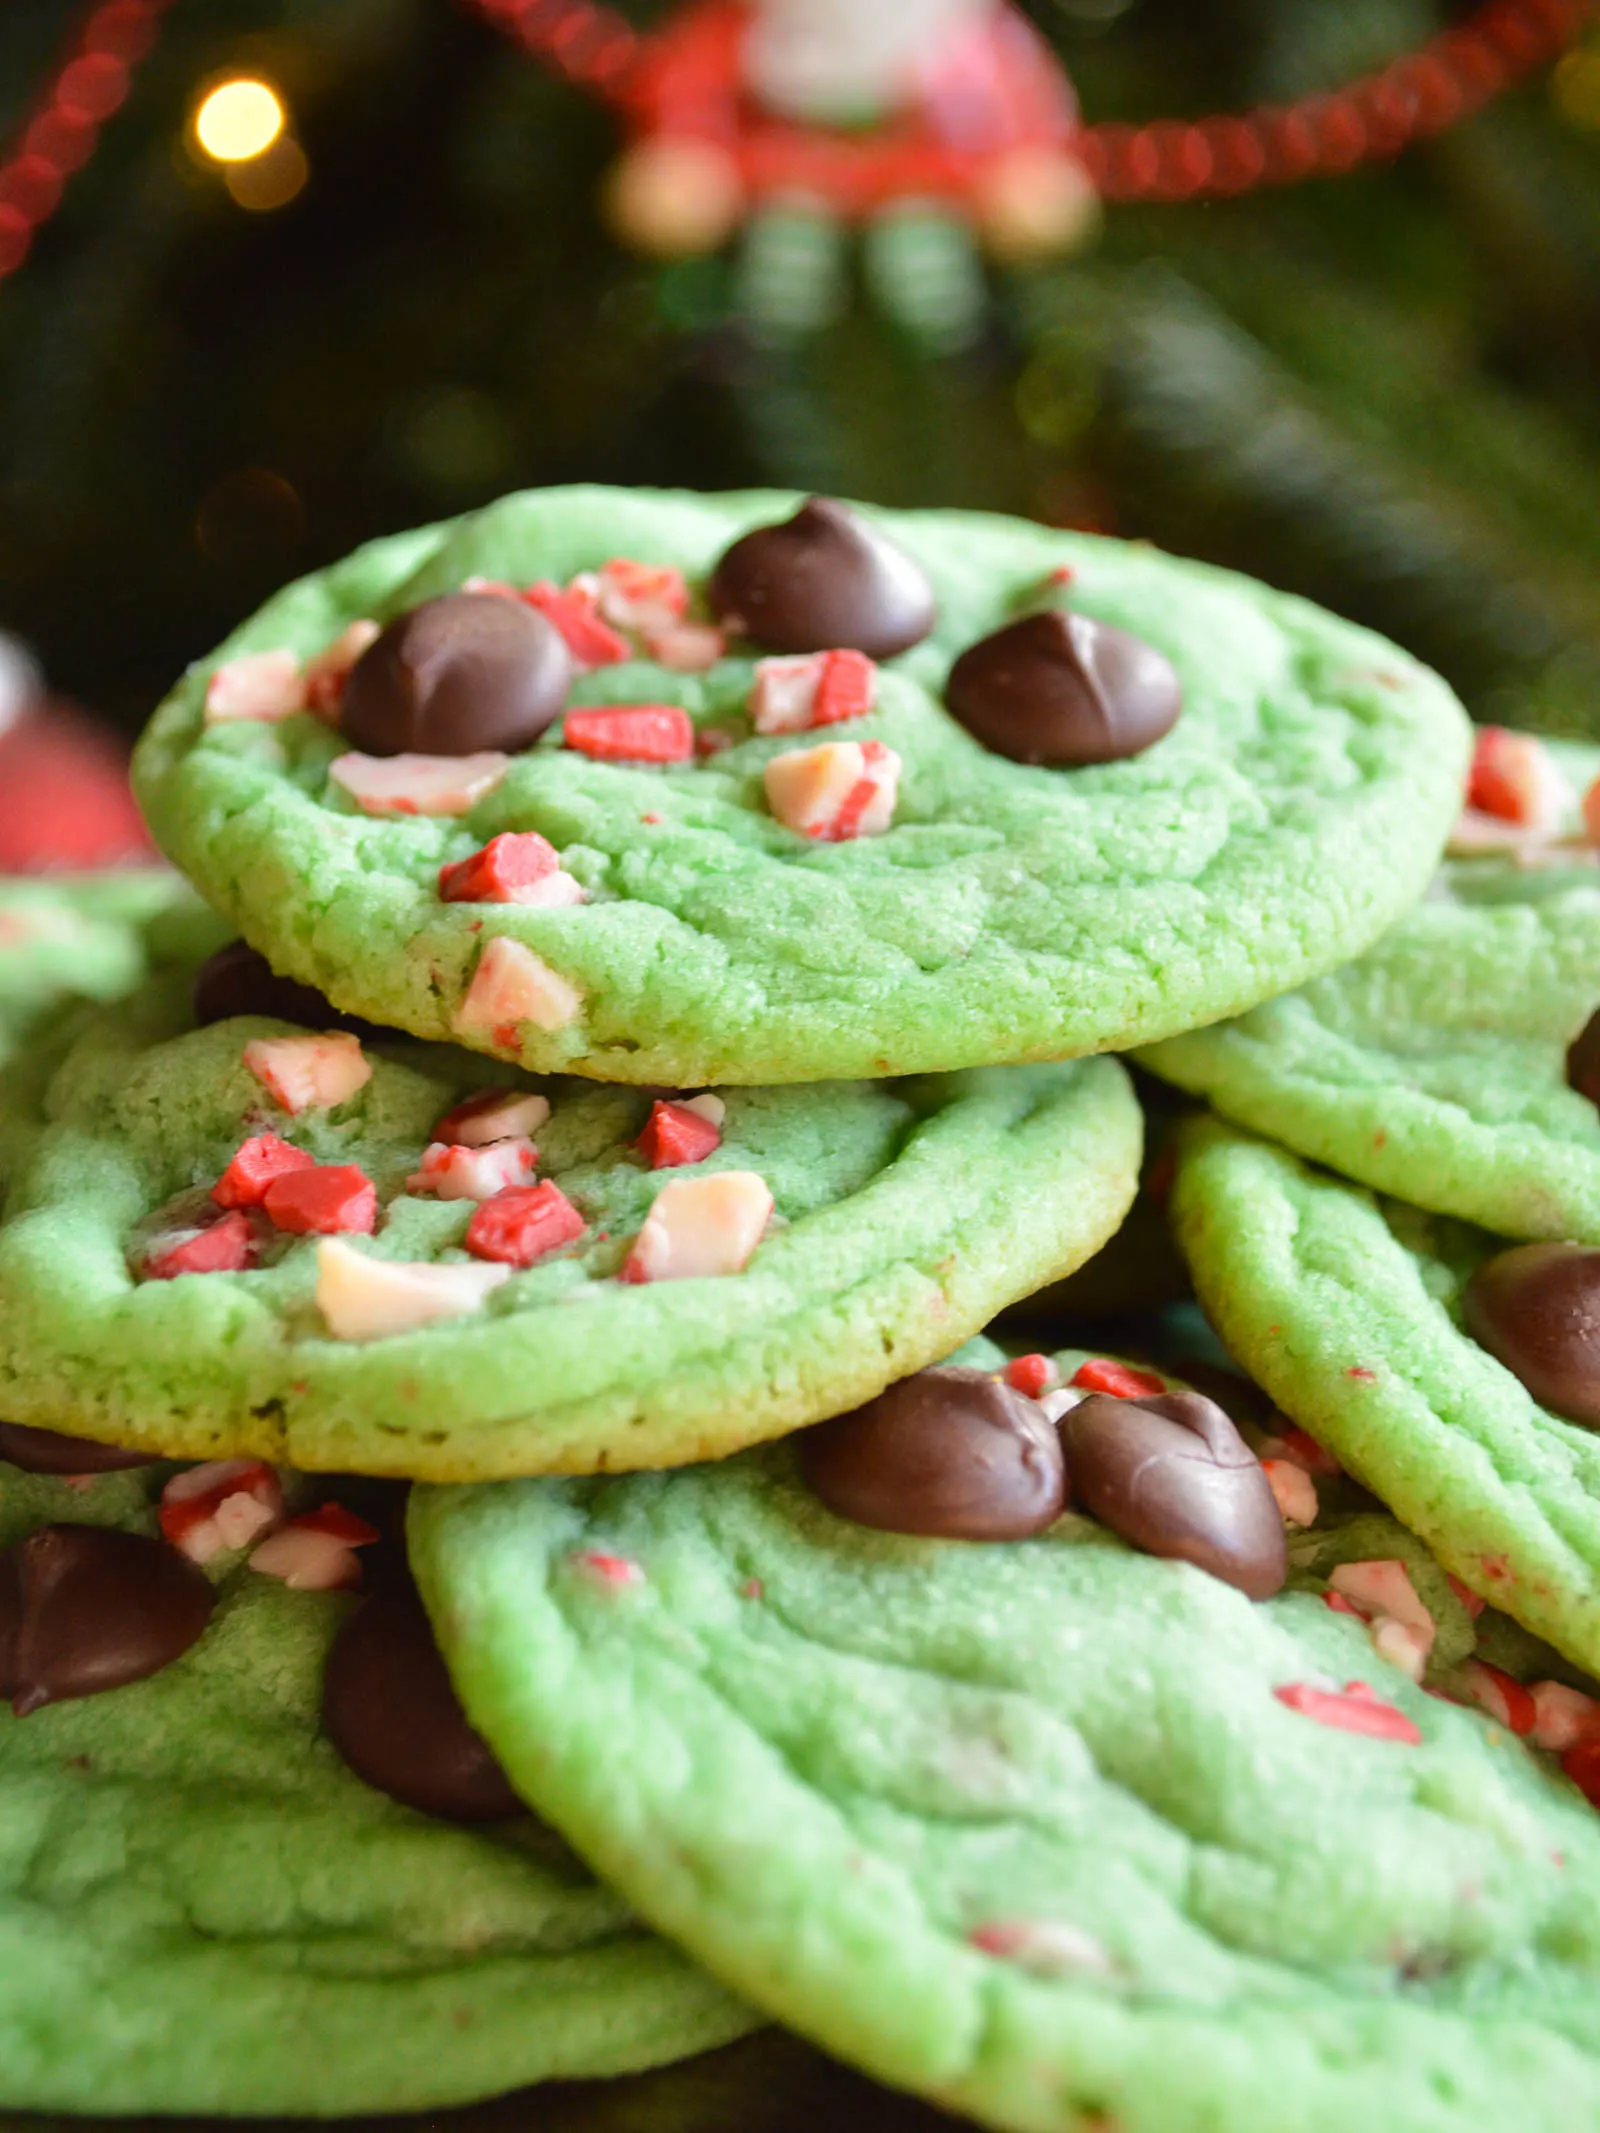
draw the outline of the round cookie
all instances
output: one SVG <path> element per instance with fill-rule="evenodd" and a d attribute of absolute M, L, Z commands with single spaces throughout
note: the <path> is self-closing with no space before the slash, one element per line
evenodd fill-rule
<path fill-rule="evenodd" d="M 1591 1807 L 1506 1732 L 1423 1692 L 1372 1650 L 1377 1627 L 1327 1605 L 1328 1579 L 1357 1547 L 1437 1596 L 1453 1668 L 1472 1646 L 1472 1618 L 1387 1518 L 1303 1534 L 1289 1591 L 1262 1605 L 1195 1569 L 1134 1553 L 1076 1514 L 1031 1541 L 981 1545 L 876 1532 L 834 1516 L 803 1485 L 804 1439 L 675 1475 L 415 1493 L 409 1518 L 412 1557 L 463 1700 L 519 1785 L 643 1911 L 780 2019 L 880 2078 L 1017 2133 L 1257 2133 L 1346 2133 L 1352 2123 L 1446 2133 L 1502 2122 L 1557 2133 L 1599 2110 L 1600 1830 Z"/>
<path fill-rule="evenodd" d="M 1591 1672 L 1600 1672 L 1600 1438 L 1541 1406 L 1509 1370 L 1464 1330 L 1464 1298 L 1474 1272 L 1504 1247 L 1483 1232 L 1350 1187 L 1217 1120 L 1200 1120 L 1184 1132 L 1171 1218 L 1207 1312 L 1232 1350 L 1287 1414 L 1324 1445 L 1432 1548 L 1450 1572 Z"/>
<path fill-rule="evenodd" d="M 306 1031 L 258 1015 L 193 1028 L 187 978 L 172 976 L 92 1021 L 49 1083 L 29 1159 L 18 1167 L 0 1236 L 0 1416 L 181 1457 L 251 1454 L 309 1469 L 458 1479 L 668 1464 L 719 1454 L 819 1419 L 943 1353 L 1005 1304 L 1080 1264 L 1116 1229 L 1134 1193 L 1143 1125 L 1125 1071 L 1110 1059 L 915 1081 L 728 1092 L 698 1109 L 580 1080 L 517 1085 L 493 1146 L 464 1145 L 494 1119 L 440 1124 L 492 1077 L 484 1061 L 459 1050 Z M 304 1166 L 261 1186 L 259 1164 Z"/>
<path fill-rule="evenodd" d="M 713 498 L 573 488 L 516 495 L 459 522 L 379 543 L 284 592 L 178 686 L 140 745 L 136 783 L 162 845 L 277 968 L 366 1018 L 550 1070 L 645 1084 L 767 1083 L 958 1068 L 1128 1048 L 1245 1008 L 1360 953 L 1421 894 L 1452 820 L 1467 752 L 1467 724 L 1441 682 L 1383 640 L 1256 583 L 1132 546 L 976 515 L 870 513 L 870 527 L 923 574 L 938 603 L 933 632 L 867 677 L 851 666 L 818 727 L 821 681 L 779 681 L 753 710 L 760 642 L 709 637 L 703 623 L 594 638 L 593 574 L 617 557 L 675 570 L 698 598 L 712 585 L 791 645 L 806 634 L 744 571 L 713 573 L 733 537 L 783 521 L 798 499 L 769 493 Z M 500 643 L 462 648 L 495 683 L 450 697 L 462 763 L 402 772 L 371 747 L 441 746 L 434 699 L 385 638 L 350 673 L 361 747 L 354 772 L 336 719 L 341 668 L 373 628 L 436 601 L 458 620 L 472 581 L 532 589 L 595 659 L 569 689 L 590 720 L 555 717 L 544 687 L 512 691 Z M 1072 661 L 1070 702 L 1052 697 L 1042 765 L 1007 727 L 987 744 L 943 707 L 954 660 L 1007 625 L 1066 600 L 1075 612 L 1050 656 Z M 842 596 L 798 619 L 886 650 L 927 620 L 875 577 L 872 614 Z M 1173 729 L 1127 760 L 1069 765 L 1075 725 L 1113 749 L 1152 737 L 1148 661 L 1176 670 L 1185 706 Z M 441 869 L 462 867 L 500 835 L 541 838 L 561 867 L 542 887 L 479 864 L 441 900 Z M 381 653 L 391 689 L 380 721 L 367 682 Z M 1132 710 L 1121 734 L 1100 731 L 1107 706 Z M 646 707 L 625 730 L 594 711 Z M 617 746 L 673 761 L 606 760 Z M 370 808 L 459 810 L 380 818 Z"/>
<path fill-rule="evenodd" d="M 0 1547 L 65 1526 L 88 1557 L 107 1528 L 215 1586 L 215 1609 L 197 1642 L 146 1679 L 16 1716 L 0 1710 L 0 2100 L 8 2109 L 106 2113 L 342 2114 L 422 2109 L 497 2093 L 525 2081 L 629 2072 L 721 2044 L 756 2019 L 629 1915 L 542 1826 L 525 1815 L 471 1826 L 426 1818 L 363 1784 L 337 1756 L 318 1722 L 326 1658 L 351 1599 L 335 1590 L 297 1590 L 227 1554 L 201 1573 L 155 1542 L 155 1497 L 172 1470 L 148 1469 L 69 1484 L 0 1464 Z M 58 1580 L 31 1648 L 85 1646 L 102 1627 L 77 1587 Z M 6 1675 L 7 1557 L 0 1557 L 0 1680 Z"/>
<path fill-rule="evenodd" d="M 145 928 L 159 913 L 188 894 L 172 875 L 154 871 L 88 876 L 70 881 L 0 877 L 0 1059 L 6 1055 L 34 1015 L 73 998 L 110 999 L 133 987 L 147 968 Z"/>
<path fill-rule="evenodd" d="M 1445 864 L 1431 896 L 1358 961 L 1234 1021 L 1175 1037 L 1140 1054 L 1140 1064 L 1208 1100 L 1234 1120 L 1375 1189 L 1516 1238 L 1600 1238 L 1600 1081 L 1585 1095 L 1569 1079 L 1568 1048 L 1600 1007 L 1600 875 L 1593 846 L 1553 843 L 1545 852 L 1456 858 Z M 1569 780 L 1568 830 L 1581 829 L 1576 800 L 1600 768 L 1600 749 L 1546 743 Z"/>

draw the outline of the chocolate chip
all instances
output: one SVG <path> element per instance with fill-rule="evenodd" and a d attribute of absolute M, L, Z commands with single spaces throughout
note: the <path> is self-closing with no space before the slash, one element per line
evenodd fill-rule
<path fill-rule="evenodd" d="M 149 1677 L 179 1659 L 203 1633 L 215 1602 L 212 1586 L 195 1565 L 161 1540 L 73 1523 L 41 1528 L 0 1555 L 0 1693 L 11 1697 L 18 1718 L 51 1703 L 87 1697 Z"/>
<path fill-rule="evenodd" d="M 1226 1413 L 1201 1393 L 1186 1391 L 1132 1400 L 1093 1394 L 1062 1416 L 1060 1426 L 1070 1488 L 1079 1507 L 1133 1545 L 1155 1555 L 1189 1561 L 1258 1600 L 1279 1592 L 1288 1574 L 1283 1520 L 1262 1467 Z"/>
<path fill-rule="evenodd" d="M 1125 759 L 1145 751 L 1173 728 L 1182 708 L 1181 682 L 1168 659 L 1150 645 L 1120 629 L 1084 616 L 1051 610 L 1026 617 L 975 643 L 956 661 L 947 684 L 946 703 L 953 716 L 991 751 L 1027 764 L 1076 767 Z"/>
<path fill-rule="evenodd" d="M 1517 1377 L 1536 1402 L 1571 1421 L 1600 1429 L 1600 1250 L 1562 1242 L 1518 1246 L 1480 1264 L 1463 1293 L 1463 1312 L 1468 1332 Z"/>
<path fill-rule="evenodd" d="M 933 590 L 920 566 L 844 504 L 814 496 L 787 522 L 757 528 L 737 541 L 722 555 L 710 582 L 709 597 L 714 613 L 762 646 L 783 654 L 851 648 L 887 660 L 922 641 L 935 626 L 936 606 Z"/>
<path fill-rule="evenodd" d="M 1567 1081 L 1572 1088 L 1591 1102 L 1600 1105 L 1600 1009 L 1596 1009 L 1567 1052 Z"/>
<path fill-rule="evenodd" d="M 808 1485 L 830 1510 L 859 1524 L 899 1533 L 981 1541 L 1022 1539 L 1046 1529 L 1061 1513 L 1066 1497 L 1059 1436 L 1036 1404 L 979 1369 L 944 1367 L 925 1370 L 891 1387 L 866 1405 L 809 1430 L 800 1440 L 801 1468 Z"/>
<path fill-rule="evenodd" d="M 456 1697 L 420 1598 L 407 1582 L 397 1579 L 380 1586 L 342 1624 L 330 1654 L 324 1685 L 323 1722 L 331 1741 L 350 1768 L 368 1785 L 425 1814 L 447 1821 L 476 1822 L 503 1819 L 524 1810 L 488 1747 L 472 1729 Z"/>
<path fill-rule="evenodd" d="M 23 1471 L 43 1476 L 79 1476 L 137 1469 L 156 1463 L 152 1456 L 49 1431 L 13 1424 L 0 1423 L 0 1459 Z"/>
<path fill-rule="evenodd" d="M 391 622 L 356 663 L 348 678 L 340 710 L 340 727 L 355 748 L 379 757 L 410 752 L 454 758 L 484 750 L 518 751 L 529 747 L 562 712 L 575 669 L 564 639 L 545 616 L 517 600 L 498 595 L 453 594 L 427 601 Z"/>
<path fill-rule="evenodd" d="M 265 957 L 241 940 L 225 945 L 205 961 L 196 975 L 193 997 L 196 1026 L 203 1027 L 237 1016 L 249 1015 L 269 1017 L 320 1030 L 341 1030 L 364 1036 L 384 1034 L 369 1022 L 340 1014 L 316 988 L 276 975 Z"/>

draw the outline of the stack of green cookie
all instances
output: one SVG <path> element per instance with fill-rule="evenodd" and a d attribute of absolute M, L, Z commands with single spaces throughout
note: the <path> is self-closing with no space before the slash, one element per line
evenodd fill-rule
<path fill-rule="evenodd" d="M 35 986 L 0 1084 L 0 2103 L 26 2110 L 334 2115 L 425 2108 L 668 2064 L 774 2021 L 875 2078 L 990 2126 L 1054 2133 L 1283 2133 L 1573 2126 L 1600 2118 L 1600 1824 L 1584 1796 L 1600 1657 L 1600 1464 L 1511 1371 L 1550 1363 L 1549 1292 L 1577 1262 L 1472 1272 L 1502 1238 L 1587 1239 L 1600 1224 L 1600 1123 L 1564 1050 L 1600 997 L 1600 875 L 1552 812 L 1559 765 L 1518 743 L 1458 830 L 1471 735 L 1443 684 L 1380 639 L 1254 584 L 1120 544 L 968 515 L 863 513 L 828 501 L 540 492 L 368 550 L 281 595 L 173 693 L 142 742 L 136 777 L 155 835 L 214 912 L 133 913 L 109 1004 L 57 1012 Z M 1154 1274 L 1130 1216 L 1147 1150 L 1129 1053 L 1238 1123 L 1188 1116 L 1146 1170 L 1143 1224 L 1165 1191 L 1202 1301 L 1259 1393 L 1189 1309 L 1102 1339 L 1070 1325 L 1075 1273 L 1123 1232 L 1123 1278 Z M 979 1337 L 1029 1300 L 1059 1322 L 1027 1346 Z M 765 2123 L 690 2087 L 673 2124 Z M 1415 1204 L 1373 1203 L 1241 1127 Z M 1486 851 L 1437 869 L 1452 828 Z M 758 2052 L 750 2082 L 798 2078 Z"/>

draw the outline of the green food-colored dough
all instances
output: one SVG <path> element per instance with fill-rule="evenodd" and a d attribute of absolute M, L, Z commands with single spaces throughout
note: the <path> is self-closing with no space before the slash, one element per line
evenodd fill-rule
<path fill-rule="evenodd" d="M 321 1679 L 328 1644 L 349 1601 L 337 1594 L 297 1592 L 228 1558 L 211 1624 L 187 1656 L 146 1682 L 16 1719 L 0 1709 L 0 2100 L 7 2108 L 94 2112 L 335 2115 L 428 2107 L 485 2096 L 533 2080 L 631 2072 L 728 2041 L 755 2019 L 596 1885 L 556 1838 L 532 1820 L 470 1830 L 426 1819 L 356 1780 L 320 1732 Z M 148 1500 L 166 1470 L 105 1478 L 81 1489 L 0 1468 L 0 1545 L 59 1519 L 152 1531 Z"/>
<path fill-rule="evenodd" d="M 1359 961 L 1229 1023 L 1175 1037 L 1141 1055 L 1141 1064 L 1212 1101 L 1227 1116 L 1373 1188 L 1516 1238 L 1600 1240 L 1600 1111 L 1566 1084 L 1566 1047 L 1600 1005 L 1600 875 L 1592 852 L 1532 867 L 1489 857 L 1447 864 L 1429 898 Z M 1579 794 L 1600 767 L 1600 751 L 1569 746 L 1557 751 Z"/>
<path fill-rule="evenodd" d="M 1188 1129 L 1170 1211 L 1202 1301 L 1232 1351 L 1289 1415 L 1322 1442 L 1464 1581 L 1591 1673 L 1600 1673 L 1600 1438 L 1541 1409 L 1512 1374 L 1467 1336 L 1460 1324 L 1460 1295 L 1474 1267 L 1503 1245 L 1464 1224 L 1373 1198 L 1217 1121 L 1203 1120 Z"/>
<path fill-rule="evenodd" d="M 1600 2120 L 1600 1824 L 1578 1795 L 1502 1730 L 1424 1693 L 1375 1655 L 1365 1626 L 1322 1605 L 1322 1571 L 1351 1551 L 1404 1559 L 1434 1600 L 1445 1582 L 1388 1518 L 1300 1537 L 1293 1590 L 1260 1607 L 1200 1571 L 1136 1554 L 1073 1515 L 1030 1543 L 980 1547 L 890 1536 L 837 1521 L 801 1486 L 789 1444 L 669 1476 L 416 1492 L 411 1553 L 462 1696 L 522 1790 L 654 1922 L 768 2012 L 881 2078 L 1016 2133 L 1473 2133 L 1492 2125 L 1559 2133 Z M 1420 1747 L 1326 1728 L 1277 1701 L 1274 1688 L 1365 1680 L 1421 1729 Z M 1440 1602 L 1453 1658 L 1471 1644 L 1471 1617 Z M 595 1554 L 637 1565 L 633 1576 L 596 1574 Z"/>
<path fill-rule="evenodd" d="M 750 737 L 748 656 L 687 677 L 639 660 L 585 676 L 573 702 L 677 702 L 735 745 L 668 771 L 594 763 L 547 735 L 463 821 L 369 821 L 330 790 L 327 769 L 344 744 L 316 719 L 203 727 L 203 695 L 215 658 L 189 674 L 157 716 L 136 758 L 137 787 L 163 847 L 278 969 L 319 986 L 342 1007 L 432 1039 L 447 1039 L 483 946 L 497 934 L 524 942 L 586 997 L 566 1028 L 469 1038 L 533 1068 L 628 1082 L 763 1083 L 947 1069 L 1123 1049 L 1247 1007 L 1361 952 L 1422 893 L 1456 809 L 1467 751 L 1466 723 L 1443 684 L 1385 641 L 1266 587 L 1140 548 L 974 514 L 877 514 L 881 524 L 928 568 L 942 604 L 937 634 L 884 672 L 875 713 L 821 735 Z M 479 574 L 518 582 L 567 577 L 620 554 L 682 567 L 698 584 L 736 533 L 792 510 L 795 498 L 762 493 L 715 499 L 575 488 L 517 495 L 457 523 L 382 542 L 278 595 L 217 656 L 281 647 L 314 655 L 355 617 L 384 618 Z M 1076 772 L 1026 767 L 987 752 L 942 709 L 942 685 L 955 654 L 1041 598 L 1047 572 L 1070 565 L 1074 606 L 1148 638 L 1179 667 L 1188 705 L 1175 731 L 1136 760 Z M 785 828 L 767 810 L 760 772 L 774 754 L 821 739 L 881 739 L 904 757 L 899 806 L 888 834 L 820 846 Z M 508 830 L 543 832 L 593 899 L 577 910 L 441 904 L 437 870 Z"/>
<path fill-rule="evenodd" d="M 719 1454 L 824 1417 L 945 1353 L 1007 1303 L 1078 1265 L 1116 1229 L 1134 1192 L 1143 1123 L 1125 1071 L 1111 1059 L 913 1081 L 728 1092 L 723 1144 L 699 1170 L 757 1170 L 769 1183 L 780 1218 L 741 1275 L 624 1285 L 616 1276 L 660 1186 L 695 1171 L 651 1172 L 632 1146 L 651 1108 L 642 1092 L 571 1081 L 549 1086 L 554 1115 L 539 1133 L 540 1176 L 554 1178 L 589 1220 L 587 1239 L 512 1279 L 471 1315 L 364 1345 L 330 1340 L 315 1306 L 316 1239 L 279 1240 L 272 1263 L 252 1272 L 138 1282 L 127 1258 L 141 1224 L 179 1192 L 214 1184 L 242 1140 L 268 1126 L 327 1162 L 361 1164 L 384 1203 L 378 1236 L 358 1248 L 406 1262 L 458 1259 L 472 1206 L 406 1194 L 435 1122 L 492 1071 L 474 1054 L 401 1042 L 371 1046 L 372 1080 L 340 1110 L 285 1117 L 242 1064 L 247 1039 L 305 1034 L 258 1018 L 193 1031 L 183 972 L 93 1019 L 48 1086 L 30 1157 L 17 1168 L 0 1236 L 0 1416 L 189 1458 L 249 1452 L 302 1467 L 456 1480 L 676 1463 Z"/>

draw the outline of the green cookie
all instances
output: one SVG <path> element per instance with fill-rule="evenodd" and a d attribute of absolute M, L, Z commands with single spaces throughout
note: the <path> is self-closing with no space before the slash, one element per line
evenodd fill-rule
<path fill-rule="evenodd" d="M 881 2078 L 1016 2133 L 1350 2133 L 1474 2133 L 1489 2125 L 1562 2133 L 1600 2118 L 1600 1826 L 1581 1798 L 1502 1729 L 1425 1694 L 1375 1654 L 1367 1626 L 1324 1605 L 1319 1569 L 1344 1555 L 1338 1529 L 1303 1536 L 1293 1590 L 1261 1606 L 1195 1569 L 1136 1554 L 1071 1514 L 1036 1541 L 984 1546 L 896 1537 L 841 1522 L 805 1491 L 789 1444 L 667 1477 L 417 1492 L 410 1519 L 412 1557 L 463 1700 L 520 1787 L 652 1920 L 771 2014 Z M 1374 1738 L 1320 1723 L 1273 1692 L 1366 1680 L 1411 1738 Z M 1371 1514 L 1350 1546 L 1417 1561 L 1391 1521 Z M 1459 1652 L 1471 1618 L 1447 1625 Z"/>
<path fill-rule="evenodd" d="M 349 1601 L 336 1593 L 296 1591 L 227 1557 L 211 1623 L 185 1656 L 143 1682 L 17 1718 L 0 1709 L 0 2100 L 7 2108 L 106 2113 L 338 2114 L 421 2108 L 493 2094 L 526 2081 L 627 2072 L 721 2044 L 754 2019 L 593 1882 L 551 1834 L 529 1819 L 470 1828 L 427 1819 L 361 1783 L 320 1732 L 323 1662 Z M 149 1501 L 167 1470 L 147 1470 L 69 1486 L 0 1465 L 0 1545 L 60 1520 L 152 1532 Z"/>
<path fill-rule="evenodd" d="M 187 894 L 173 876 L 152 871 L 87 876 L 65 881 L 0 876 L 0 1058 L 5 1057 L 37 1014 L 73 998 L 111 999 L 137 984 L 147 965 L 145 927 L 167 907 Z"/>
<path fill-rule="evenodd" d="M 636 659 L 584 675 L 573 704 L 682 705 L 721 751 L 665 769 L 590 760 L 551 731 L 460 819 L 376 820 L 357 812 L 328 775 L 346 743 L 314 717 L 204 724 L 208 677 L 222 658 L 283 649 L 311 658 L 358 618 L 385 619 L 480 575 L 524 585 L 594 570 L 618 555 L 681 568 L 698 588 L 736 534 L 787 515 L 797 499 L 768 493 L 716 498 L 572 488 L 513 496 L 460 522 L 379 543 L 285 591 L 174 691 L 140 746 L 135 782 L 163 847 L 282 973 L 317 985 L 342 1008 L 431 1039 L 459 1040 L 534 1068 L 644 1084 L 769 1083 L 940 1070 L 1124 1049 L 1251 1006 L 1362 951 L 1422 893 L 1455 812 L 1468 744 L 1464 719 L 1443 684 L 1385 641 L 1261 585 L 1135 547 L 967 513 L 871 514 L 925 568 L 940 601 L 935 634 L 881 672 L 876 710 L 817 732 L 753 735 L 751 656 L 727 657 L 695 676 Z M 1073 607 L 1154 643 L 1179 670 L 1187 705 L 1174 731 L 1134 759 L 1081 770 L 1034 768 L 989 752 L 943 709 L 942 692 L 954 656 L 1049 596 L 1048 576 L 1066 567 Z M 883 742 L 902 758 L 899 798 L 887 833 L 820 843 L 774 818 L 761 773 L 774 756 L 831 740 Z M 542 832 L 590 899 L 576 909 L 440 902 L 439 873 L 501 832 Z M 460 1017 L 483 954 L 498 937 L 532 952 L 552 975 L 536 1019 Z"/>
<path fill-rule="evenodd" d="M 1478 1230 L 1361 1192 L 1309 1169 L 1287 1153 L 1210 1119 L 1188 1129 L 1171 1206 L 1172 1219 L 1204 1306 L 1233 1352 L 1285 1410 L 1427 1542 L 1450 1571 L 1591 1673 L 1600 1673 L 1600 1438 L 1540 1408 L 1515 1377 L 1461 1329 L 1461 1294 L 1473 1268 L 1502 1247 Z"/>
<path fill-rule="evenodd" d="M 1517 1238 L 1600 1240 L 1600 1111 L 1566 1082 L 1566 1049 L 1600 1004 L 1600 876 L 1591 850 L 1533 867 L 1495 856 L 1453 861 L 1444 868 L 1431 897 L 1357 962 L 1227 1024 L 1181 1035 L 1141 1054 L 1140 1064 L 1211 1101 L 1230 1118 L 1378 1190 Z M 1600 768 L 1600 750 L 1555 746 L 1579 793 Z"/>
<path fill-rule="evenodd" d="M 697 1164 L 655 1172 L 634 1145 L 653 1108 L 642 1092 L 571 1081 L 547 1085 L 552 1115 L 536 1127 L 539 1177 L 581 1234 L 522 1272 L 464 1251 L 477 1204 L 410 1191 L 437 1122 L 490 1077 L 485 1061 L 455 1049 L 334 1039 L 370 1078 L 335 1108 L 285 1113 L 245 1062 L 247 1044 L 287 1040 L 296 1058 L 318 1042 L 286 1024 L 248 1017 L 195 1031 L 183 973 L 94 1018 L 45 1091 L 31 1156 L 18 1167 L 0 1236 L 0 1416 L 179 1457 L 254 1454 L 302 1468 L 457 1480 L 669 1464 L 722 1453 L 820 1419 L 946 1352 L 1003 1306 L 1081 1263 L 1120 1223 L 1134 1192 L 1143 1125 L 1125 1072 L 1110 1059 L 907 1082 L 728 1091 L 719 1147 Z M 207 1197 L 242 1142 L 270 1131 L 328 1166 L 356 1166 L 377 1190 L 377 1236 L 289 1236 L 260 1216 L 232 1215 L 260 1262 L 253 1270 L 140 1280 L 155 1233 L 190 1228 L 218 1213 Z M 669 1203 L 704 1200 L 708 1192 L 758 1197 L 745 1271 L 623 1281 Z M 384 1285 L 381 1321 L 352 1322 L 352 1282 Z M 420 1324 L 415 1288 L 462 1315 Z M 480 1283 L 467 1297 L 434 1298 L 440 1285 Z M 410 1328 L 363 1338 L 378 1322 Z M 760 1241 L 769 1192 L 777 1213 Z"/>

